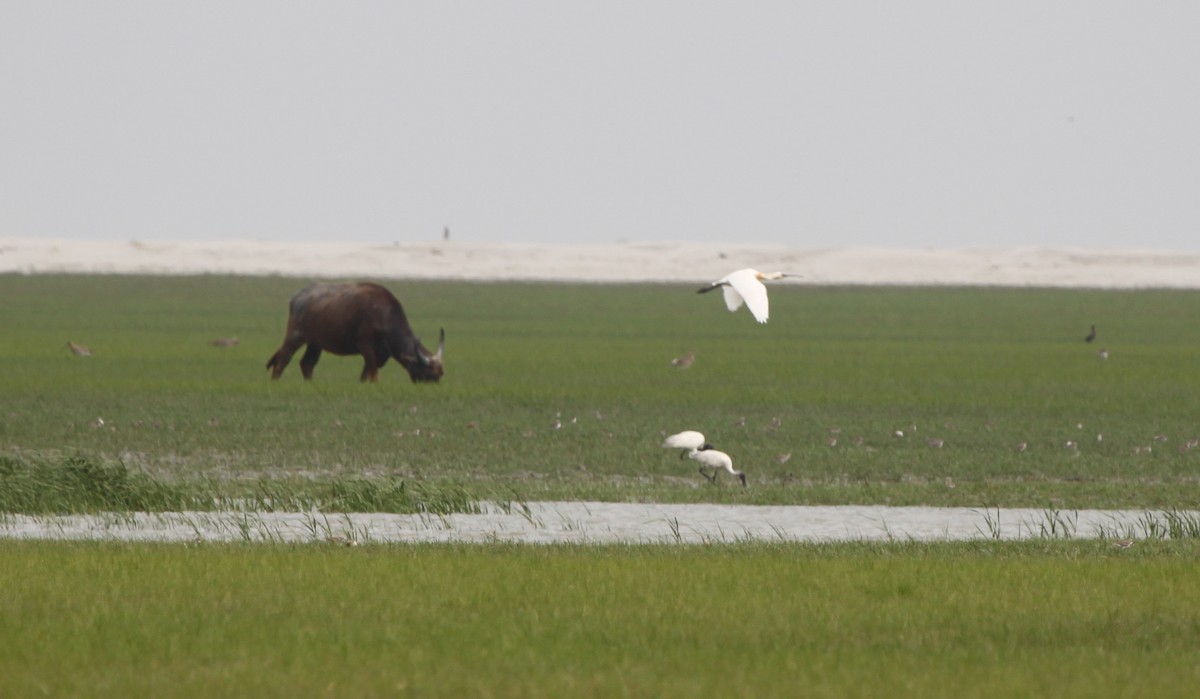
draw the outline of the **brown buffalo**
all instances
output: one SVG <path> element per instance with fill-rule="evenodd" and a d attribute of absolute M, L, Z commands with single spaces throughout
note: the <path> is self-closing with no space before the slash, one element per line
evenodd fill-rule
<path fill-rule="evenodd" d="M 413 333 L 400 303 L 385 287 L 371 283 L 328 284 L 314 282 L 297 293 L 290 300 L 287 328 L 283 343 L 266 364 L 272 371 L 272 379 L 278 379 L 297 350 L 303 345 L 309 345 L 299 364 L 305 380 L 310 378 L 323 350 L 338 355 L 362 355 L 365 361 L 360 380 L 376 382 L 379 368 L 391 357 L 403 365 L 413 381 L 438 381 L 443 374 L 444 329 L 441 333 L 437 353 L 430 353 Z"/>

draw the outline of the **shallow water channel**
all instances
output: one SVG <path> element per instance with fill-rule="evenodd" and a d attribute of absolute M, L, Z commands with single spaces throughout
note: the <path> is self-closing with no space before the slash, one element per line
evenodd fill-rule
<path fill-rule="evenodd" d="M 865 540 L 934 541 L 974 539 L 1081 538 L 1140 538 L 1166 530 L 1168 513 L 1112 510 L 1070 510 L 852 506 L 756 506 L 696 504 L 642 504 L 586 502 L 532 502 L 501 506 L 484 502 L 482 514 L 416 515 L 349 513 L 179 512 L 54 516 L 0 515 L 0 537 L 26 539 L 151 541 L 374 542 L 667 543 L 699 543 L 753 541 L 798 541 L 817 542 Z"/>

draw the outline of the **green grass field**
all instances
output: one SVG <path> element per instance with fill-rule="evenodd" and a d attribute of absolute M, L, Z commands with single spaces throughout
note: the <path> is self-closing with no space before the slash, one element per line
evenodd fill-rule
<path fill-rule="evenodd" d="M 286 278 L 46 276 L 0 275 L 0 512 L 46 513 L 191 507 L 222 495 L 325 511 L 462 510 L 479 498 L 815 504 L 863 503 L 1187 510 L 1200 505 L 1200 449 L 1188 449 L 1200 414 L 1200 294 L 1162 291 L 774 287 L 767 327 L 681 286 L 390 282 L 424 336 L 447 330 L 447 375 L 440 385 L 413 385 L 395 363 L 384 368 L 378 385 L 361 385 L 357 358 L 324 357 L 309 384 L 293 365 L 278 383 L 263 368 L 282 336 L 288 298 L 304 282 Z M 1191 696 L 1200 677 L 1192 658 L 1200 638 L 1197 538 L 1145 539 L 1124 550 L 1105 540 L 987 541 L 959 543 L 735 544 L 688 546 L 177 545 L 0 541 L 0 696 L 523 696 L 988 696 Z M 750 474 L 750 488 L 708 485 L 678 456 L 659 447 L 663 432 L 700 428 Z M 698 356 L 691 370 L 674 370 L 668 360 L 691 350 Z M 75 357 L 63 346 L 68 339 L 90 345 L 95 356 Z M 1101 331 L 1095 346 L 1081 342 L 1091 322 Z M 239 336 L 236 347 L 214 348 L 210 339 Z"/>
<path fill-rule="evenodd" d="M 0 451 L 10 459 L 50 463 L 71 457 L 123 465 L 166 482 L 203 482 L 203 489 L 237 493 L 248 483 L 298 483 L 365 478 L 461 488 L 482 497 L 815 504 L 866 503 L 984 506 L 1190 508 L 1200 505 L 1200 450 L 1185 445 L 1200 434 L 1200 294 L 1187 291 L 1143 291 L 774 287 L 771 322 L 763 327 L 688 286 L 391 282 L 418 333 L 435 339 L 440 326 L 447 330 L 447 376 L 439 385 L 412 385 L 398 364 L 387 365 L 377 385 L 359 384 L 360 359 L 324 356 L 311 383 L 304 383 L 294 363 L 279 382 L 271 382 L 263 365 L 282 339 L 288 297 L 305 282 L 284 278 L 0 275 L 0 363 Z M 662 433 L 699 428 L 749 474 L 751 488 L 709 487 L 685 461 L 659 447 Z M 63 347 L 68 339 L 92 346 L 94 357 L 74 357 Z M 673 369 L 668 360 L 691 350 L 698 358 L 689 370 Z M 214 348 L 207 343 L 218 335 L 241 338 L 236 348 Z M 1093 321 L 1101 331 L 1095 345 L 1081 341 Z"/>
<path fill-rule="evenodd" d="M 1124 552 L 1102 542 L 895 544 L 550 547 L 532 546 L 199 546 L 0 542 L 0 620 L 0 696 L 292 697 L 296 696 L 693 697 L 829 696 L 1016 697 L 1181 697 L 1194 695 L 1200 668 L 1193 660 L 1200 641 L 1200 579 L 1194 574 L 1198 547 L 1193 541 L 1141 543 Z"/>

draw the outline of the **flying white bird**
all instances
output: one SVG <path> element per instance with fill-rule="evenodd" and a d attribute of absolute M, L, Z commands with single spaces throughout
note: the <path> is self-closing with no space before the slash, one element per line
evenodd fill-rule
<path fill-rule="evenodd" d="M 734 469 L 731 457 L 723 452 L 718 451 L 706 441 L 703 434 L 696 431 L 689 430 L 667 437 L 661 445 L 665 448 L 678 448 L 688 450 L 682 453 L 680 458 L 686 456 L 700 464 L 699 472 L 712 483 L 716 482 L 717 473 L 722 469 L 738 478 L 742 485 L 747 486 L 745 473 Z M 705 469 L 711 469 L 711 473 Z"/>
<path fill-rule="evenodd" d="M 722 287 L 726 304 L 731 313 L 737 311 L 744 302 L 759 323 L 767 323 L 769 315 L 767 291 L 763 281 L 775 280 L 795 275 L 779 272 L 763 273 L 751 268 L 746 268 L 734 272 L 700 289 L 696 293 L 705 293 Z"/>

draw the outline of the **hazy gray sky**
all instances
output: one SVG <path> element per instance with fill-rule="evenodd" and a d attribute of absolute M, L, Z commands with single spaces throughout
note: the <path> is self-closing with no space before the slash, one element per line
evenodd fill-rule
<path fill-rule="evenodd" d="M 1104 0 L 679 2 L 649 1 L 225 2 L 0 0 L 0 235 L 152 240 L 221 239 L 399 241 L 437 240 L 448 225 L 454 240 L 507 242 L 738 241 L 815 246 L 969 247 L 1043 244 L 1200 249 L 1200 3 L 1192 1 L 1112 2 Z"/>

